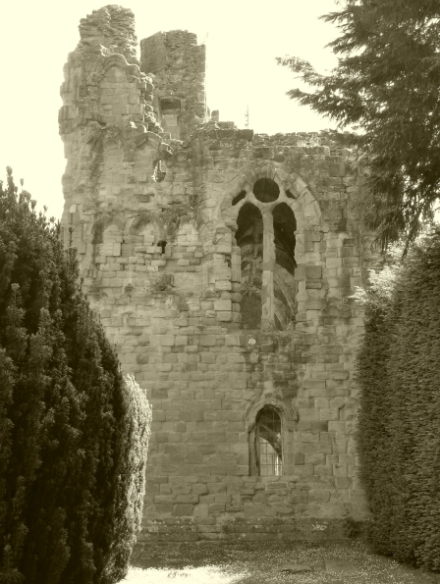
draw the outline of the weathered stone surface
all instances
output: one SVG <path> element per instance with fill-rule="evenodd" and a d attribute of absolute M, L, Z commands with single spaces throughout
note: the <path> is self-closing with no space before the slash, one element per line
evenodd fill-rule
<path fill-rule="evenodd" d="M 63 183 L 65 207 L 62 223 L 64 242 L 77 248 L 86 293 L 116 348 L 125 371 L 134 373 L 153 406 L 153 428 L 147 470 L 150 487 L 145 502 L 144 540 L 181 541 L 204 539 L 259 541 L 276 533 L 286 541 L 333 533 L 327 523 L 324 531 L 298 528 L 297 519 L 324 521 L 351 515 L 358 519 L 366 516 L 366 504 L 357 478 L 355 433 L 358 402 L 354 357 L 363 326 L 361 309 L 349 298 L 376 260 L 370 249 L 371 235 L 364 232 L 352 204 L 362 179 L 362 168 L 353 171 L 354 154 L 335 138 L 322 134 L 259 135 L 207 117 L 204 92 L 204 49 L 189 32 L 159 33 L 142 42 L 142 71 L 134 57 L 133 14 L 125 9 L 109 5 L 81 22 L 81 41 L 66 63 L 59 125 L 67 160 Z M 255 427 L 258 414 L 269 405 L 281 419 L 279 459 L 271 477 L 259 474 Z"/>
<path fill-rule="evenodd" d="M 310 572 L 314 570 L 309 566 L 304 564 L 297 564 L 291 563 L 293 564 L 286 564 L 280 567 L 279 571 L 282 572 L 286 572 L 296 574 L 294 573 L 299 573 Z"/>

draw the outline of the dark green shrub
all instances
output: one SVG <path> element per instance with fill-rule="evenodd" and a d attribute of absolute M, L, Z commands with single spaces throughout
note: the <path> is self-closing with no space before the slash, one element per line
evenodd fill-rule
<path fill-rule="evenodd" d="M 150 411 L 144 395 L 133 379 L 124 380 L 115 354 L 77 286 L 77 266 L 73 252 L 64 253 L 59 237 L 59 226 L 34 212 L 30 196 L 25 193 L 18 195 L 9 168 L 7 188 L 0 184 L 0 582 L 34 584 L 78 583 L 111 583 L 120 580 L 125 574 L 139 522 L 144 491 L 144 470 L 150 418 Z"/>
<path fill-rule="evenodd" d="M 440 506 L 438 498 L 440 479 L 440 312 L 440 233 L 436 230 L 415 244 L 386 294 L 377 279 L 366 305 L 366 333 L 359 359 L 359 379 L 363 390 L 360 417 L 360 446 L 362 477 L 369 499 L 373 516 L 371 538 L 376 549 L 383 553 L 391 554 L 397 559 L 433 570 L 440 570 Z"/>
<path fill-rule="evenodd" d="M 351 539 L 355 539 L 361 536 L 364 530 L 364 523 L 353 518 L 348 516 L 344 519 L 343 524 L 343 531 L 345 536 Z"/>
<path fill-rule="evenodd" d="M 369 532 L 377 550 L 381 553 L 389 553 L 391 526 L 389 522 L 390 494 L 389 474 L 390 454 L 387 446 L 389 438 L 389 394 L 387 365 L 389 356 L 390 340 L 388 320 L 392 299 L 392 294 L 395 278 L 395 271 L 387 267 L 379 274 L 373 275 L 365 306 L 365 331 L 362 348 L 358 360 L 358 377 L 362 389 L 361 398 L 361 408 L 359 420 L 359 445 L 361 460 L 361 475 L 374 519 L 369 526 Z"/>

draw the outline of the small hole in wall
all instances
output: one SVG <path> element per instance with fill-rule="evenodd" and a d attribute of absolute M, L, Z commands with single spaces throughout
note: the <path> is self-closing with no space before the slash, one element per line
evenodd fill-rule
<path fill-rule="evenodd" d="M 296 200 L 297 197 L 294 196 L 290 190 L 287 190 L 285 191 L 287 198 L 291 199 Z"/>
<path fill-rule="evenodd" d="M 177 112 L 181 110 L 182 109 L 181 100 L 177 98 L 171 97 L 165 97 L 161 99 L 160 100 L 160 104 L 161 112 L 163 113 L 174 112 L 172 113 Z"/>
<path fill-rule="evenodd" d="M 232 201 L 232 205 L 234 206 L 246 197 L 246 191 L 244 190 L 242 190 L 239 194 L 234 197 Z"/>
<path fill-rule="evenodd" d="M 157 246 L 161 248 L 161 254 L 165 254 L 165 250 L 167 243 L 165 240 L 160 240 L 157 244 Z"/>

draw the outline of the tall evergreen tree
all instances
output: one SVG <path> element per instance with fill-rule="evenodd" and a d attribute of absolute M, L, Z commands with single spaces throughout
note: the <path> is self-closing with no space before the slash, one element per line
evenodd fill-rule
<path fill-rule="evenodd" d="M 18 194 L 9 168 L 7 185 L 0 184 L 0 583 L 53 584 L 59 583 L 106 584 L 118 581 L 126 574 L 129 556 L 140 524 L 148 434 L 151 415 L 145 396 L 132 378 L 124 380 L 115 353 L 79 290 L 76 259 L 73 251 L 65 252 L 59 239 L 59 225 L 42 214 L 36 215 L 29 193 Z"/>
<path fill-rule="evenodd" d="M 436 0 L 341 0 L 342 10 L 322 16 L 324 20 L 338 25 L 341 35 L 329 45 L 338 57 L 338 66 L 328 75 L 321 75 L 306 61 L 296 58 L 278 59 L 279 63 L 290 68 L 312 91 L 306 91 L 296 88 L 288 92 L 291 98 L 337 121 L 341 127 L 358 125 L 361 131 L 356 138 L 368 155 L 371 172 L 368 186 L 374 211 L 371 217 L 371 227 L 377 229 L 383 245 L 396 240 L 403 232 L 410 241 L 419 232 L 422 218 L 430 218 L 440 191 L 440 97 L 438 89 L 440 85 L 440 3 Z"/>

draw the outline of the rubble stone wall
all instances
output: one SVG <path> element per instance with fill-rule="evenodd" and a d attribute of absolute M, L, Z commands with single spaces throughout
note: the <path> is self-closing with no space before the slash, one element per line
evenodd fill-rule
<path fill-rule="evenodd" d="M 197 44 L 196 35 L 187 31 L 160 32 L 140 42 L 141 55 L 141 70 L 148 75 L 154 74 L 155 90 L 155 104 L 157 113 L 164 131 L 169 132 L 172 138 L 184 140 L 188 138 L 198 124 L 205 121 L 206 114 L 205 93 L 205 46 Z"/>
<path fill-rule="evenodd" d="M 83 41 L 88 19 L 81 23 L 82 40 L 66 64 L 59 125 L 68 164 L 63 179 L 65 207 L 62 223 L 65 243 L 77 247 L 85 290 L 117 350 L 124 370 L 135 375 L 153 407 L 153 426 L 148 455 L 144 527 L 140 541 L 255 540 L 267 538 L 296 539 L 333 528 L 343 517 L 365 518 L 368 512 L 357 472 L 356 427 L 359 392 L 354 376 L 356 350 L 363 331 L 362 313 L 351 297 L 355 286 L 364 285 L 367 271 L 375 260 L 371 234 L 363 231 L 356 204 L 363 175 L 354 151 L 344 145 L 344 139 L 322 134 L 255 135 L 222 122 L 199 123 L 197 112 L 204 100 L 185 89 L 181 94 L 187 101 L 177 134 L 186 140 L 177 140 L 161 126 L 163 116 L 156 106 L 161 97 L 170 97 L 168 82 L 155 89 L 162 65 L 190 46 L 199 49 L 189 33 L 168 33 L 168 47 L 162 34 L 142 42 L 142 63 L 148 62 L 148 49 L 159 51 L 150 61 L 158 64 L 151 76 L 143 73 L 135 60 L 109 50 L 113 10 L 120 20 L 125 13 L 128 37 L 133 23 L 129 11 L 110 6 L 87 17 L 94 26 L 106 22 L 106 46 Z M 272 406 L 281 419 L 282 473 L 261 477 L 255 464 L 256 419 L 264 406 Z M 201 73 L 198 49 L 194 76 Z M 256 316 L 242 319 L 250 307 Z"/>

